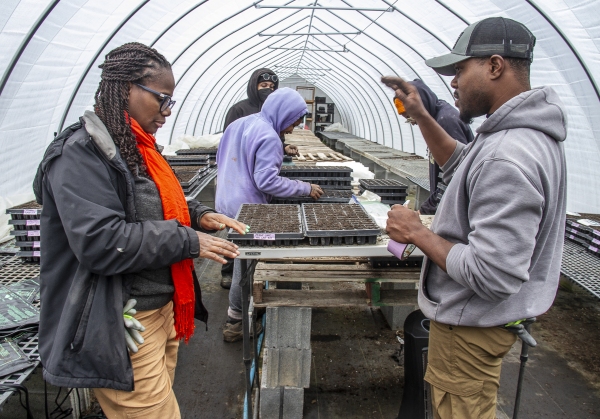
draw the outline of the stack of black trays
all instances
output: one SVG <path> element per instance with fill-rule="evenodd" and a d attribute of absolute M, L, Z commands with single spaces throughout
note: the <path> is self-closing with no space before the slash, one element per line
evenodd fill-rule
<path fill-rule="evenodd" d="M 364 210 L 361 205 L 355 204 L 302 204 L 303 220 L 305 233 L 308 238 L 311 245 L 351 245 L 355 243 L 359 245 L 366 244 L 376 244 L 377 237 L 380 233 L 379 227 Z"/>
<path fill-rule="evenodd" d="M 204 165 L 209 165 L 209 155 L 203 154 L 186 154 L 188 155 L 166 156 L 164 157 L 171 166 L 181 166 Z"/>
<path fill-rule="evenodd" d="M 217 146 L 212 148 L 199 148 L 187 149 L 183 149 L 176 151 L 177 156 L 186 156 L 201 155 L 205 155 L 209 157 L 209 161 L 216 162 Z"/>
<path fill-rule="evenodd" d="M 283 166 L 280 173 L 281 176 L 296 180 L 300 180 L 306 182 L 319 185 L 323 189 L 346 190 L 352 190 L 352 180 L 352 169 L 344 166 L 320 166 L 298 165 L 292 166 Z"/>
<path fill-rule="evenodd" d="M 571 241 L 575 242 L 584 247 L 591 253 L 600 257 L 600 230 L 595 229 L 581 224 L 574 220 L 568 219 L 566 220 L 565 238 Z"/>
<path fill-rule="evenodd" d="M 381 202 L 388 205 L 403 204 L 406 200 L 408 186 L 396 180 L 390 179 L 360 179 L 360 191 L 361 195 L 365 190 L 375 193 L 381 197 Z"/>
<path fill-rule="evenodd" d="M 201 182 L 203 178 L 207 175 L 209 170 L 209 166 L 204 165 L 200 166 L 172 166 L 173 170 L 179 180 L 184 193 L 186 195 L 192 192 Z"/>
<path fill-rule="evenodd" d="M 236 244 L 244 246 L 297 246 L 304 237 L 299 205 L 243 204 L 240 209 L 235 219 L 251 227 L 250 231 L 247 235 L 242 235 L 230 229 L 227 237 Z"/>
<path fill-rule="evenodd" d="M 11 219 L 8 223 L 14 225 L 14 230 L 9 233 L 15 237 L 16 243 L 20 250 L 17 254 L 24 262 L 40 263 L 40 221 L 42 208 L 35 200 L 27 203 L 7 209 L 6 213 L 11 215 Z"/>
<path fill-rule="evenodd" d="M 314 203 L 349 203 L 350 199 L 352 198 L 353 194 L 351 190 L 344 190 L 324 189 L 323 195 L 316 201 L 309 196 L 293 197 L 276 197 L 272 199 L 271 204 L 291 204 Z"/>

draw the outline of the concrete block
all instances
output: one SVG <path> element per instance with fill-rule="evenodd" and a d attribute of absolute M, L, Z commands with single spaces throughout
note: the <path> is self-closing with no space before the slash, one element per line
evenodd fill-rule
<path fill-rule="evenodd" d="M 403 329 L 405 319 L 409 314 L 418 309 L 416 297 L 415 300 L 415 304 L 408 305 L 386 306 L 381 307 L 382 313 L 392 330 L 398 330 Z M 418 282 L 413 283 L 382 283 L 382 289 L 415 289 L 415 287 Z"/>
<path fill-rule="evenodd" d="M 289 307 L 268 307 L 266 315 L 265 348 L 285 348 L 310 349 L 311 315 L 312 312 L 310 308 Z"/>
<path fill-rule="evenodd" d="M 280 387 L 272 389 L 266 388 L 261 388 L 260 401 L 260 419 L 302 419 L 303 415 L 304 389 L 291 387 Z"/>
<path fill-rule="evenodd" d="M 265 348 L 263 359 L 263 381 L 266 387 L 271 388 L 282 386 L 286 386 L 308 388 L 310 384 L 311 359 L 312 351 L 308 349 L 283 348 Z"/>

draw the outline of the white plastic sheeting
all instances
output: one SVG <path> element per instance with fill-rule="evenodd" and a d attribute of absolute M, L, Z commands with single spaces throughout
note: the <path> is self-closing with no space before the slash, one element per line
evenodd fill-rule
<path fill-rule="evenodd" d="M 386 0 L 263 0 L 245 1 L 221 0 L 1 0 L 0 5 L 0 161 L 0 197 L 29 192 L 37 164 L 54 133 L 76 121 L 85 109 L 91 109 L 100 71 L 97 67 L 108 51 L 128 41 L 138 41 L 155 47 L 172 62 L 177 85 L 175 92 L 177 106 L 157 137 L 163 145 L 185 134 L 199 136 L 220 131 L 227 109 L 244 95 L 249 74 L 258 67 L 271 67 L 284 78 L 296 73 L 320 88 L 336 103 L 343 123 L 356 135 L 400 149 L 424 155 L 426 147 L 418 129 L 403 123 L 391 104 L 390 93 L 379 82 L 380 75 L 391 74 L 423 79 L 441 98 L 451 102 L 450 78 L 440 76 L 424 65 L 424 59 L 446 53 L 466 25 L 490 16 L 504 16 L 523 22 L 537 37 L 532 74 L 532 85 L 550 85 L 557 90 L 568 108 L 569 132 L 566 144 L 568 167 L 568 209 L 600 213 L 600 22 L 600 1 L 588 0 L 421 0 L 417 2 Z M 316 36 L 271 36 L 277 33 L 309 33 L 347 33 Z M 327 9 L 266 8 L 270 6 L 319 6 Z"/>

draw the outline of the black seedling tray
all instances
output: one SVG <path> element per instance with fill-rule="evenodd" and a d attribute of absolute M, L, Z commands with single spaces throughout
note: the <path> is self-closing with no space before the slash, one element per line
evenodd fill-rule
<path fill-rule="evenodd" d="M 575 236 L 591 244 L 593 238 L 592 235 L 583 233 L 579 230 L 568 227 L 566 227 L 565 230 L 565 234 L 571 236 L 569 235 Z"/>
<path fill-rule="evenodd" d="M 569 240 L 577 243 L 586 248 L 590 247 L 589 246 L 589 243 L 582 239 L 577 236 L 569 234 L 567 234 L 566 233 L 565 238 Z"/>
<path fill-rule="evenodd" d="M 402 192 L 387 193 L 372 191 L 374 190 L 368 190 L 371 192 L 376 194 L 382 198 L 382 199 L 386 198 L 393 199 L 399 198 L 398 199 L 406 198 L 407 194 L 408 193 Z M 364 188 L 360 187 L 359 190 L 361 194 L 365 192 Z"/>
<path fill-rule="evenodd" d="M 228 239 L 232 240 L 235 244 L 246 246 L 297 246 L 300 240 L 304 238 L 299 205 L 250 204 L 243 204 L 237 214 L 236 220 L 250 226 L 250 231 L 247 235 L 242 235 L 230 229 L 228 235 Z"/>
<path fill-rule="evenodd" d="M 199 165 L 203 165 L 208 163 L 209 157 L 208 155 L 190 155 L 188 156 L 167 156 L 165 157 L 168 163 L 172 166 L 182 166 Z"/>
<path fill-rule="evenodd" d="M 209 169 L 209 165 L 206 163 L 207 164 L 189 165 L 176 166 L 172 167 L 172 169 L 176 174 L 183 173 L 192 172 L 199 173 L 205 171 Z"/>
<path fill-rule="evenodd" d="M 41 216 L 42 206 L 35 201 L 32 201 L 27 203 L 7 209 L 5 214 L 10 214 L 13 220 L 21 220 L 40 219 Z"/>
<path fill-rule="evenodd" d="M 11 220 L 13 219 L 9 220 L 9 224 L 13 225 L 15 230 L 39 230 L 40 228 L 40 221 L 39 219 L 27 220 Z"/>
<path fill-rule="evenodd" d="M 28 241 L 32 242 L 41 240 L 40 239 L 40 230 L 12 230 L 9 235 L 15 236 L 17 242 L 18 241 Z"/>
<path fill-rule="evenodd" d="M 348 245 L 355 244 L 376 244 L 377 237 L 380 233 L 380 229 L 359 204 L 302 204 L 303 221 L 306 236 L 308 237 L 311 245 L 339 245 L 344 244 Z"/>
<path fill-rule="evenodd" d="M 360 179 L 359 182 L 361 187 L 365 189 L 369 190 L 375 193 L 406 193 L 408 186 L 396 180 L 390 179 Z"/>
<path fill-rule="evenodd" d="M 183 188 L 188 188 L 192 185 L 196 184 L 199 178 L 199 173 L 197 172 L 179 172 L 178 171 L 177 176 L 182 187 Z"/>
<path fill-rule="evenodd" d="M 16 256 L 22 259 L 23 261 L 33 263 L 39 263 L 40 261 L 40 252 L 39 250 L 35 250 L 33 251 L 20 251 L 16 253 Z"/>
<path fill-rule="evenodd" d="M 178 150 L 175 152 L 178 156 L 189 155 L 216 155 L 217 153 L 217 149 L 216 147 L 214 148 L 202 148 L 184 149 Z"/>
<path fill-rule="evenodd" d="M 18 247 L 22 250 L 36 250 L 40 248 L 40 242 L 39 240 L 37 241 L 16 241 L 14 245 Z"/>
<path fill-rule="evenodd" d="M 280 175 L 284 177 L 297 178 L 326 177 L 331 177 L 342 178 L 351 177 L 352 169 L 344 166 L 312 166 L 294 165 L 292 166 L 283 166 L 281 169 Z"/>
<path fill-rule="evenodd" d="M 382 198 L 381 202 L 382 204 L 391 205 L 389 206 L 398 205 L 402 205 L 406 201 L 405 199 L 393 200 L 383 200 Z"/>
<path fill-rule="evenodd" d="M 192 191 L 196 189 L 201 182 L 201 180 L 200 178 L 196 178 L 196 180 L 192 183 L 186 186 L 183 186 L 182 184 L 182 189 L 185 195 L 186 194 L 193 192 Z"/>
<path fill-rule="evenodd" d="M 316 184 L 322 186 L 335 186 L 341 188 L 333 188 L 338 189 L 344 188 L 351 187 L 352 178 L 327 177 L 309 177 L 298 179 L 291 177 L 289 179 L 295 180 L 299 180 L 313 184 Z"/>
<path fill-rule="evenodd" d="M 351 198 L 352 198 L 353 194 L 351 190 L 325 189 L 323 195 L 316 201 L 310 197 L 302 196 L 304 197 L 274 197 L 271 203 L 274 204 L 291 204 L 314 203 L 348 203 Z"/>

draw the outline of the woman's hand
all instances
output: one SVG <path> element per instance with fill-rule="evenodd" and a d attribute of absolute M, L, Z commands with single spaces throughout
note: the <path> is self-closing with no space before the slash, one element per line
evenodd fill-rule
<path fill-rule="evenodd" d="M 222 256 L 232 259 L 239 256 L 238 246 L 226 240 L 203 233 L 199 232 L 196 232 L 198 236 L 200 244 L 200 252 L 199 257 L 204 258 L 211 259 L 222 264 L 226 264 L 227 262 Z"/>
<path fill-rule="evenodd" d="M 228 227 L 243 235 L 247 233 L 247 226 L 244 224 L 228 217 L 222 214 L 214 213 L 207 213 L 202 216 L 199 223 L 202 229 L 209 231 L 214 230 L 222 230 Z"/>
<path fill-rule="evenodd" d="M 320 186 L 315 184 L 311 184 L 311 190 L 310 195 L 314 200 L 318 200 L 321 196 L 323 193 L 323 191 Z"/>

